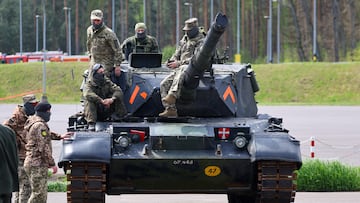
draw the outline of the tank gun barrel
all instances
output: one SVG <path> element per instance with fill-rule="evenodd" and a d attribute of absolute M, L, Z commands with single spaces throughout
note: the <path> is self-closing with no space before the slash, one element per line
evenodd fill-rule
<path fill-rule="evenodd" d="M 220 13 L 219 12 L 216 16 L 214 21 L 210 29 L 207 34 L 203 44 L 201 48 L 195 54 L 192 58 L 190 63 L 185 71 L 184 82 L 184 88 L 188 90 L 194 90 L 199 85 L 199 80 L 202 76 L 204 74 L 205 70 L 211 67 L 211 59 L 216 49 L 217 42 L 218 42 L 221 36 L 225 31 L 228 24 L 228 20 L 226 16 Z"/>

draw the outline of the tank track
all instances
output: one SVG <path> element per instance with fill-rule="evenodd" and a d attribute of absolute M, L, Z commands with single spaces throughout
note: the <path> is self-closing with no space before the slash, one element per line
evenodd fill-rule
<path fill-rule="evenodd" d="M 106 163 L 98 163 L 76 162 L 72 162 L 70 163 L 66 163 L 65 167 L 66 171 L 68 184 L 67 187 L 67 203 L 105 203 L 106 181 Z"/>
<path fill-rule="evenodd" d="M 295 182 L 297 178 L 295 171 L 298 168 L 296 163 L 289 162 L 271 161 L 259 161 L 258 164 L 258 182 L 257 187 L 258 189 L 256 201 L 258 203 L 291 203 L 295 202 L 296 186 Z"/>

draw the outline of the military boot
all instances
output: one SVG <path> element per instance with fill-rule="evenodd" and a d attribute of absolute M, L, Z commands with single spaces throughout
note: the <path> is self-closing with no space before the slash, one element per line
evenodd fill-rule
<path fill-rule="evenodd" d="M 175 95 L 174 97 L 172 94 L 168 94 L 168 95 L 163 98 L 162 97 L 162 102 L 167 104 L 170 105 L 175 105 L 176 101 Z"/>
<path fill-rule="evenodd" d="M 177 110 L 176 108 L 168 107 L 170 108 L 166 108 L 165 111 L 159 114 L 160 117 L 178 117 Z"/>

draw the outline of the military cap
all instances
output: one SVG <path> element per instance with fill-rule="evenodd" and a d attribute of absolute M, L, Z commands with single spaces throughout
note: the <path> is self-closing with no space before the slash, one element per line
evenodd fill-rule
<path fill-rule="evenodd" d="M 102 20 L 103 16 L 103 12 L 101 10 L 97 9 L 95 11 L 94 9 L 91 13 L 91 15 L 90 19 L 93 20 Z"/>
<path fill-rule="evenodd" d="M 103 67 L 101 64 L 94 64 L 92 68 L 94 74 L 95 73 L 99 70 L 99 69 Z"/>
<path fill-rule="evenodd" d="M 51 104 L 46 101 L 42 101 L 36 105 L 34 109 L 35 109 L 35 111 L 41 112 L 45 112 L 51 109 Z"/>
<path fill-rule="evenodd" d="M 24 104 L 28 102 L 29 103 L 35 103 L 39 101 L 36 100 L 36 96 L 33 94 L 30 94 L 26 95 L 22 97 L 23 101 Z"/>
<path fill-rule="evenodd" d="M 196 18 L 191 18 L 185 21 L 185 25 L 183 29 L 185 31 L 191 30 L 193 27 L 198 27 L 198 19 Z"/>
<path fill-rule="evenodd" d="M 146 31 L 147 28 L 145 23 L 139 22 L 141 23 L 137 23 L 135 26 L 135 31 L 139 29 L 140 28 L 145 29 Z"/>

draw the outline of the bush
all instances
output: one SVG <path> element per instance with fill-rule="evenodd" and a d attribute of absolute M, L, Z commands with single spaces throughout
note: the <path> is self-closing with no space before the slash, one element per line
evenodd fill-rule
<path fill-rule="evenodd" d="M 66 192 L 67 188 L 67 182 L 62 181 L 58 181 L 54 182 L 53 181 L 49 181 L 48 184 L 48 192 Z"/>
<path fill-rule="evenodd" d="M 360 191 L 360 167 L 354 167 L 343 164 L 337 161 L 332 161 L 308 160 L 303 163 L 302 168 L 298 171 L 297 188 L 298 191 L 315 192 L 329 192 Z"/>

